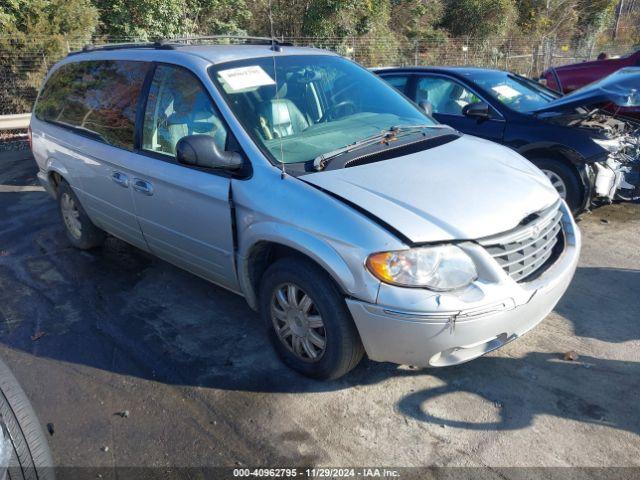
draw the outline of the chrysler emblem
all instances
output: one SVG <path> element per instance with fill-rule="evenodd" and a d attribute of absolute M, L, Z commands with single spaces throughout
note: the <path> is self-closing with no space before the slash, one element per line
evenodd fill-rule
<path fill-rule="evenodd" d="M 533 226 L 531 232 L 532 237 L 537 237 L 540 235 L 541 231 L 540 227 L 538 226 Z"/>

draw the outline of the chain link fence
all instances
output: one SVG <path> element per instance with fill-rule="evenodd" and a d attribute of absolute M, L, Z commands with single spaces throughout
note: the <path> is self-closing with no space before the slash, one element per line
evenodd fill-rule
<path fill-rule="evenodd" d="M 526 37 L 512 37 L 485 42 L 480 42 L 462 38 L 448 39 L 441 41 L 411 41 L 372 37 L 330 38 L 297 37 L 280 39 L 298 46 L 312 46 L 331 50 L 369 67 L 381 66 L 434 65 L 456 65 L 477 66 L 509 70 L 534 78 L 548 67 L 592 59 L 604 50 L 609 56 L 626 54 L 635 47 L 630 44 L 614 43 L 596 46 L 592 43 L 578 46 L 560 38 L 546 38 L 536 42 Z M 30 112 L 43 78 L 50 67 L 70 51 L 81 49 L 87 43 L 100 44 L 141 41 L 135 38 L 104 37 L 87 39 L 69 39 L 62 37 L 30 37 L 26 39 L 18 39 L 0 35 L 0 116 Z"/>
<path fill-rule="evenodd" d="M 610 56 L 623 55 L 633 51 L 634 44 L 630 43 L 612 42 L 596 46 L 594 42 L 577 46 L 570 41 L 556 37 L 543 39 L 537 42 L 527 37 L 511 37 L 485 42 L 481 42 L 463 38 L 448 39 L 440 41 L 398 41 L 394 40 L 362 37 L 354 38 L 302 38 L 283 38 L 297 46 L 314 46 L 335 51 L 342 55 L 353 59 L 368 67 L 391 66 L 417 66 L 422 65 L 439 66 L 475 66 L 513 71 L 536 79 L 544 70 L 550 67 L 594 59 L 601 52 L 605 52 Z"/>

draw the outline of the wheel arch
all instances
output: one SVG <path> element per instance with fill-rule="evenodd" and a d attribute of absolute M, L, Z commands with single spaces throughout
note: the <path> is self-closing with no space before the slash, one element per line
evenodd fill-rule
<path fill-rule="evenodd" d="M 580 191 L 582 198 L 582 208 L 587 208 L 591 191 L 591 182 L 587 166 L 585 162 L 580 160 L 583 158 L 576 152 L 557 148 L 553 149 L 546 147 L 534 147 L 518 152 L 533 163 L 537 159 L 551 159 L 561 162 L 575 173 L 579 181 Z"/>
<path fill-rule="evenodd" d="M 333 281 L 341 293 L 347 295 L 355 289 L 356 281 L 347 264 L 338 253 L 328 244 L 307 234 L 291 232 L 291 235 L 276 238 L 267 236 L 260 238 L 248 245 L 239 255 L 238 275 L 241 288 L 250 307 L 255 310 L 259 309 L 257 299 L 260 282 L 267 268 L 279 259 L 290 256 L 295 256 L 306 259 L 321 268 Z"/>
<path fill-rule="evenodd" d="M 50 158 L 47 162 L 46 170 L 47 172 L 47 179 L 52 187 L 52 191 L 57 197 L 57 193 L 61 182 L 64 181 L 70 184 L 68 179 L 69 173 L 65 167 L 59 162 L 54 159 Z"/>

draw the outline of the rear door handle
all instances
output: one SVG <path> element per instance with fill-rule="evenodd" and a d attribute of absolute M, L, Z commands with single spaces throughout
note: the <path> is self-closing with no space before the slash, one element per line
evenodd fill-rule
<path fill-rule="evenodd" d="M 112 180 L 119 185 L 125 187 L 125 188 L 129 186 L 129 179 L 127 175 L 121 172 L 115 171 L 114 171 L 111 176 Z"/>
<path fill-rule="evenodd" d="M 138 178 L 134 178 L 133 181 L 133 188 L 137 191 L 144 194 L 149 196 L 153 195 L 153 187 L 151 183 L 147 181 Z"/>

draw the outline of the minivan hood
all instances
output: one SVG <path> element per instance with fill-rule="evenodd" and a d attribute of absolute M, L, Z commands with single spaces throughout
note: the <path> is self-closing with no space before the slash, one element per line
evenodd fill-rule
<path fill-rule="evenodd" d="M 392 159 L 359 166 L 315 173 L 303 176 L 304 180 L 364 209 L 399 232 L 414 244 L 437 241 L 478 239 L 515 228 L 526 216 L 543 209 L 557 201 L 558 195 L 544 174 L 516 152 L 497 144 L 464 134 L 456 140 L 434 148 Z"/>
<path fill-rule="evenodd" d="M 640 67 L 627 67 L 617 71 L 610 75 L 550 102 L 545 106 L 534 111 L 534 113 L 551 112 L 557 112 L 562 113 L 571 112 L 578 107 L 585 107 L 605 103 L 612 103 L 621 107 L 640 107 Z"/>

